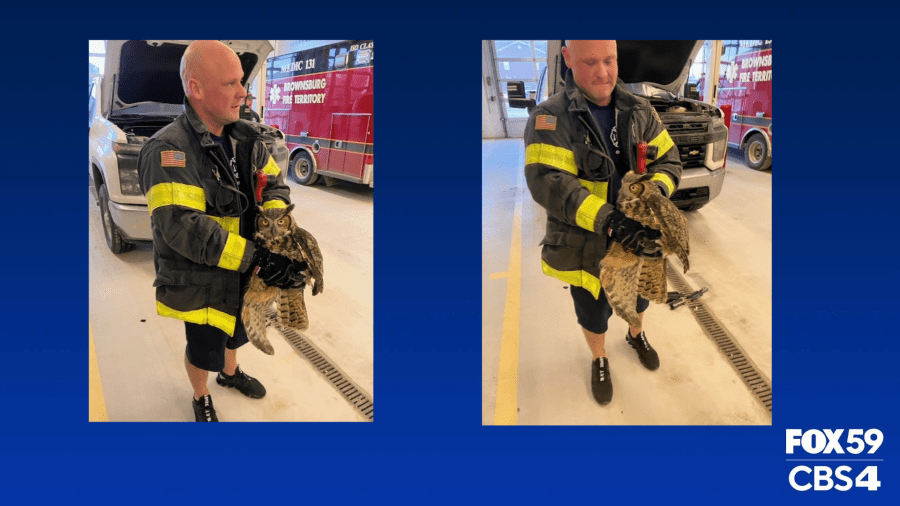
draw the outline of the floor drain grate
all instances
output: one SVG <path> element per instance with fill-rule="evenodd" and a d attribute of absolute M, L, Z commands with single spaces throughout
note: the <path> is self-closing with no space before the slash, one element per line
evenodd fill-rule
<path fill-rule="evenodd" d="M 685 306 L 689 308 L 699 323 L 704 332 L 713 340 L 719 349 L 725 356 L 747 387 L 771 415 L 772 411 L 772 393 L 770 381 L 760 372 L 756 366 L 721 323 L 703 303 L 698 301 L 686 301 Z M 694 290 L 667 259 L 666 271 L 668 280 L 683 298 L 690 295 Z"/>
<path fill-rule="evenodd" d="M 374 413 L 373 401 L 370 395 L 352 381 L 341 371 L 321 352 L 308 340 L 295 330 L 280 325 L 277 321 L 275 310 L 271 308 L 266 311 L 267 325 L 274 328 L 302 355 L 317 369 L 322 376 L 332 384 L 339 393 L 369 421 L 373 421 Z"/>

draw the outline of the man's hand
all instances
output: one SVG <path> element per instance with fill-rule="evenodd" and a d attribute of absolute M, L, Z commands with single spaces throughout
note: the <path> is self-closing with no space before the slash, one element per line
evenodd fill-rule
<path fill-rule="evenodd" d="M 620 211 L 614 210 L 610 215 L 606 229 L 608 235 L 614 240 L 621 243 L 624 250 L 634 254 L 649 257 L 658 257 L 662 256 L 661 247 L 657 241 L 662 236 L 660 231 L 647 227 L 632 219 L 627 217 Z"/>
<path fill-rule="evenodd" d="M 304 271 L 308 269 L 306 261 L 296 261 L 275 253 L 261 246 L 258 246 L 251 264 L 252 271 L 259 276 L 266 285 L 284 289 L 299 288 L 305 284 L 306 276 Z"/>

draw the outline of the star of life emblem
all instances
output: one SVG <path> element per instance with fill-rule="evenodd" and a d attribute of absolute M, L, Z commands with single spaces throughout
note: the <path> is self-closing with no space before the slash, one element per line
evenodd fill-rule
<path fill-rule="evenodd" d="M 274 85 L 270 90 L 269 97 L 269 101 L 274 104 L 278 103 L 280 99 L 280 93 L 281 91 L 278 85 Z"/>
<path fill-rule="evenodd" d="M 738 72 L 737 64 L 734 62 L 732 62 L 726 71 L 726 77 L 729 82 L 733 82 L 737 78 Z"/>

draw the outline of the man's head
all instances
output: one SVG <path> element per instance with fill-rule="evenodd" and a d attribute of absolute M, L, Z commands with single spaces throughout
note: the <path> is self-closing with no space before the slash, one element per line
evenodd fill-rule
<path fill-rule="evenodd" d="M 245 99 L 245 103 L 248 107 L 252 108 L 254 98 L 255 98 L 252 94 L 248 94 Z"/>
<path fill-rule="evenodd" d="M 224 126 L 236 122 L 240 116 L 240 107 L 246 94 L 242 85 L 243 71 L 238 57 L 232 49 L 218 41 L 194 41 L 186 50 L 181 62 L 181 77 L 186 96 L 199 117 L 211 132 L 216 135 L 221 135 Z"/>
<path fill-rule="evenodd" d="M 568 67 L 572 70 L 575 83 L 585 94 L 590 100 L 601 105 L 609 105 L 611 98 L 618 77 L 616 40 L 581 40 L 575 41 L 569 40 L 562 49 L 563 56 Z"/>

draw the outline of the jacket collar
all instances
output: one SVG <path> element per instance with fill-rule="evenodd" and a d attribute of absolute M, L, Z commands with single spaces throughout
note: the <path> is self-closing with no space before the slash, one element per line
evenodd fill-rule
<path fill-rule="evenodd" d="M 186 97 L 183 102 L 184 108 L 184 115 L 188 123 L 191 127 L 203 147 L 212 147 L 218 144 L 212 138 L 209 130 L 199 117 Z M 224 132 L 236 141 L 242 140 L 253 135 L 259 135 L 261 131 L 261 127 L 256 127 L 253 123 L 238 119 L 238 122 L 226 126 Z"/>
<path fill-rule="evenodd" d="M 186 97 L 185 98 L 183 103 L 184 107 L 184 116 L 196 136 L 200 142 L 202 147 L 207 148 L 215 146 L 217 144 L 211 139 L 211 134 L 206 125 L 202 122 L 194 109 Z"/>

